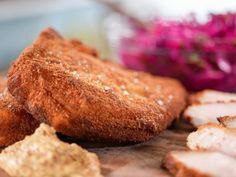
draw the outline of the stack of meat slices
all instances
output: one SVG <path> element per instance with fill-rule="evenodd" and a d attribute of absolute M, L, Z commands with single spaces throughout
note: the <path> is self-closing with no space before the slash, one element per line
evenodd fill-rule
<path fill-rule="evenodd" d="M 194 126 L 198 128 L 197 131 L 190 134 L 187 139 L 187 147 L 191 150 L 187 151 L 176 151 L 168 153 L 164 161 L 165 166 L 173 175 L 180 177 L 194 176 L 203 177 L 209 176 L 216 177 L 236 177 L 236 102 L 236 94 L 209 90 L 207 90 L 199 93 L 195 94 L 190 97 L 190 105 L 184 113 L 184 118 L 190 122 Z"/>
<path fill-rule="evenodd" d="M 236 94 L 231 93 L 227 93 L 216 91 L 210 90 L 206 90 L 195 94 L 190 97 L 190 104 L 191 104 L 186 110 L 184 114 L 185 119 L 187 119 L 190 123 L 196 127 L 208 123 L 217 123 L 217 118 L 222 117 L 228 116 L 229 117 L 234 117 L 236 114 Z M 228 121 L 232 121 L 236 118 L 228 118 L 227 117 Z"/>

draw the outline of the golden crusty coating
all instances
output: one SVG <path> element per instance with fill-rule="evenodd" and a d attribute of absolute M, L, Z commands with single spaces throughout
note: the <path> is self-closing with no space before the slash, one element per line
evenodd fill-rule
<path fill-rule="evenodd" d="M 173 79 L 160 77 L 155 77 L 146 73 L 130 71 L 110 62 L 104 62 L 90 55 L 80 52 L 77 46 L 64 39 L 54 30 L 49 28 L 43 31 L 33 45 L 24 50 L 10 70 L 8 80 L 8 88 L 10 92 L 36 119 L 48 123 L 58 131 L 66 135 L 82 139 L 100 141 L 128 141 L 139 142 L 144 141 L 158 134 L 169 126 L 173 120 L 179 116 L 186 104 L 186 91 L 179 82 Z"/>
<path fill-rule="evenodd" d="M 76 49 L 81 52 L 84 53 L 91 55 L 95 57 L 98 57 L 99 56 L 96 50 L 85 45 L 80 41 L 76 39 L 71 39 L 70 41 L 71 45 L 73 45 L 75 49 Z"/>
<path fill-rule="evenodd" d="M 23 139 L 25 136 L 30 134 L 34 132 L 34 130 L 38 127 L 39 123 L 38 121 L 33 118 L 30 114 L 25 111 L 21 105 L 17 103 L 17 102 L 8 92 L 6 86 L 6 78 L 0 77 L 0 147 L 7 146 L 16 142 Z"/>
<path fill-rule="evenodd" d="M 10 175 L 6 173 L 3 169 L 0 168 L 0 177 L 12 177 Z"/>

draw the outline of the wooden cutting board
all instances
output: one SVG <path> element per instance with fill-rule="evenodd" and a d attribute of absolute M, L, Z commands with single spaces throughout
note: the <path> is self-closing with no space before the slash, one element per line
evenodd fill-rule
<path fill-rule="evenodd" d="M 147 142 L 139 144 L 113 147 L 89 148 L 89 151 L 95 152 L 98 156 L 101 162 L 102 172 L 105 177 L 169 177 L 170 175 L 166 170 L 161 167 L 163 157 L 171 150 L 186 150 L 186 139 L 188 135 L 192 130 L 192 127 L 187 125 L 178 123 L 170 129 L 166 130 L 158 136 Z"/>
<path fill-rule="evenodd" d="M 166 170 L 161 167 L 163 158 L 169 151 L 174 150 L 186 150 L 186 139 L 188 135 L 193 129 L 192 127 L 184 123 L 177 122 L 170 128 L 154 138 L 146 142 L 138 144 L 127 145 L 107 144 L 102 143 L 96 144 L 92 143 L 78 142 L 77 143 L 90 151 L 97 154 L 101 163 L 102 173 L 105 177 L 169 177 L 171 176 Z M 9 177 L 4 172 L 0 170 L 0 177 Z M 73 140 L 66 138 L 67 139 L 61 138 L 69 142 L 74 142 Z"/>

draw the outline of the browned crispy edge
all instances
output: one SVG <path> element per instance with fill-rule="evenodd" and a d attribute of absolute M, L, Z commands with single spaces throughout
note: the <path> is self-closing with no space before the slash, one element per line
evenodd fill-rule
<path fill-rule="evenodd" d="M 196 170 L 190 168 L 186 166 L 182 163 L 175 159 L 174 155 L 171 154 L 175 152 L 176 151 L 170 152 L 166 155 L 166 156 L 163 161 L 163 166 L 173 175 L 177 177 L 210 177 L 209 175 L 202 173 Z"/>
<path fill-rule="evenodd" d="M 10 175 L 6 173 L 3 169 L 0 168 L 0 177 L 12 177 Z"/>
<path fill-rule="evenodd" d="M 227 131 L 233 131 L 235 130 L 228 129 L 222 125 L 221 124 L 213 123 L 209 123 L 199 126 L 197 131 L 200 131 L 205 128 L 209 127 L 222 128 Z"/>
<path fill-rule="evenodd" d="M 4 147 L 12 144 L 18 141 L 23 139 L 26 135 L 32 134 L 37 127 L 39 126 L 39 122 L 33 118 L 30 114 L 26 112 L 20 104 L 11 96 L 9 92 L 6 91 L 5 95 L 0 99 L 0 127 L 1 125 L 0 132 L 0 147 Z M 1 76 L 0 77 L 0 93 L 4 93 L 3 92 L 6 88 L 6 78 Z"/>
<path fill-rule="evenodd" d="M 223 124 L 223 126 L 227 127 L 227 122 L 232 120 L 236 120 L 236 116 L 223 116 L 225 117 L 221 117 L 217 118 L 217 119 L 222 126 Z M 235 126 L 235 128 L 236 128 L 236 127 Z"/>
<path fill-rule="evenodd" d="M 199 92 L 193 93 L 189 96 L 189 97 L 188 101 L 190 105 L 195 104 L 201 104 L 201 101 L 200 103 L 199 98 L 204 94 L 206 94 L 204 93 L 211 90 L 204 90 Z"/>
<path fill-rule="evenodd" d="M 187 107 L 185 109 L 182 115 L 182 117 L 185 121 L 187 121 L 189 124 L 191 124 L 196 130 L 197 126 L 193 124 L 192 120 L 193 118 L 190 116 L 186 114 L 186 112 L 189 109 L 189 107 L 194 106 L 194 105 L 190 105 Z M 195 104 L 196 105 L 196 104 Z"/>
<path fill-rule="evenodd" d="M 70 40 L 70 42 L 72 45 L 73 46 L 79 50 L 80 52 L 85 53 L 91 55 L 95 57 L 99 57 L 98 52 L 96 50 L 85 45 L 79 40 L 75 39 L 71 39 L 73 40 Z"/>
<path fill-rule="evenodd" d="M 32 134 L 39 124 L 39 122 L 33 118 L 30 114 L 25 111 L 22 106 L 17 103 L 12 99 L 14 98 L 7 98 L 7 99 L 1 102 L 0 101 L 0 106 L 1 110 L 0 111 L 0 115 L 2 120 L 0 121 L 1 123 L 0 135 L 2 138 L 0 142 L 0 147 L 2 147 L 10 145 L 18 141 L 23 139 L 26 135 L 28 135 Z M 9 108 L 8 105 L 12 105 Z"/>
<path fill-rule="evenodd" d="M 195 132 L 191 132 L 194 133 L 198 131 L 202 131 L 201 130 L 207 127 L 211 127 L 222 128 L 226 128 L 224 127 L 223 126 L 216 123 L 206 123 L 208 124 L 204 124 L 200 126 L 199 126 Z"/>

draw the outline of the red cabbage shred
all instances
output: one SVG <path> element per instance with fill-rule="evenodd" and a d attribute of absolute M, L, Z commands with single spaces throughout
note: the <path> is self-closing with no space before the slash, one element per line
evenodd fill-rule
<path fill-rule="evenodd" d="M 236 14 L 232 13 L 225 14 L 211 14 L 209 20 L 205 23 L 199 23 L 196 19 L 181 21 L 182 22 L 156 20 L 149 31 L 135 30 L 133 35 L 122 39 L 119 48 L 119 54 L 125 66 L 131 69 L 146 71 L 156 75 L 172 77 L 179 79 L 190 91 L 196 91 L 208 88 L 217 90 L 235 92 L 236 90 Z"/>

